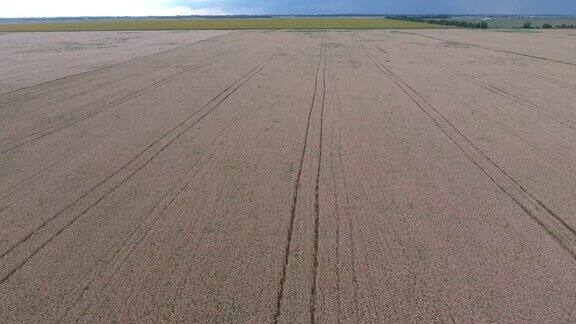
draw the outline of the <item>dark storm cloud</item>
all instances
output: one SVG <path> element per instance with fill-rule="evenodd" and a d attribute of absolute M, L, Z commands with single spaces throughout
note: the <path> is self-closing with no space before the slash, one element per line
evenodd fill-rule
<path fill-rule="evenodd" d="M 185 5 L 194 9 L 207 8 L 219 8 L 229 13 L 258 14 L 285 14 L 296 13 L 309 14 L 332 13 L 365 13 L 369 14 L 382 13 L 526 13 L 549 14 L 576 14 L 576 1 L 556 0 L 485 0 L 481 1 L 477 0 L 361 0 L 325 0 L 317 1 L 295 0 L 276 1 L 254 0 L 182 0 L 173 2 L 179 5 Z"/>

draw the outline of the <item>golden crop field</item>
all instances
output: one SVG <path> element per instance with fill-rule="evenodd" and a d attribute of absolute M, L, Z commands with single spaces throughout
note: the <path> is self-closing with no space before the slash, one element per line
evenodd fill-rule
<path fill-rule="evenodd" d="M 107 20 L 80 22 L 34 23 L 22 24 L 6 24 L 0 25 L 0 32 L 27 32 L 50 31 L 105 31 L 128 30 L 238 30 L 261 29 L 396 29 L 419 28 L 440 28 L 439 26 L 423 23 L 376 18 L 262 18 L 240 19 L 178 19 L 162 20 L 158 19 L 136 20 Z"/>

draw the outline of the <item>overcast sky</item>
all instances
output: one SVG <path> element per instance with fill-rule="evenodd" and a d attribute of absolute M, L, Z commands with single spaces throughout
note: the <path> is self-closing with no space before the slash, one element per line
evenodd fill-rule
<path fill-rule="evenodd" d="M 310 14 L 359 13 L 372 14 L 381 13 L 385 14 L 394 13 L 491 13 L 514 14 L 576 14 L 576 0 L 321 0 L 317 1 L 307 0 L 148 0 L 0 0 L 0 17 L 44 17 L 67 16 L 121 16 L 128 15 L 135 16 L 158 15 L 189 15 L 198 14 L 202 15 L 219 14 Z"/>

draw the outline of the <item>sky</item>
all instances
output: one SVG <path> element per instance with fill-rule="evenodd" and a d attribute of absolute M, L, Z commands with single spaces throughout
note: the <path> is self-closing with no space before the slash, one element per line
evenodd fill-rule
<path fill-rule="evenodd" d="M 4 0 L 0 0 L 0 17 L 42 17 L 97 16 L 202 15 L 245 14 L 338 14 L 345 13 L 368 14 L 410 14 L 455 13 L 469 14 L 478 13 L 513 14 L 555 14 L 576 15 L 576 0 L 317 0 L 163 0 Z"/>

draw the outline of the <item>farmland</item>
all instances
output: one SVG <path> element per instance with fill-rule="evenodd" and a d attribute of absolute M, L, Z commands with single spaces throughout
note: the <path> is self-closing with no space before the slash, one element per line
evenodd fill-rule
<path fill-rule="evenodd" d="M 559 26 L 565 25 L 569 26 L 576 25 L 576 18 L 572 17 L 528 17 L 520 18 L 508 17 L 503 18 L 494 18 L 486 21 L 489 28 L 500 29 L 521 29 L 526 22 L 530 22 L 532 27 L 541 28 L 547 24 L 554 27 Z M 451 17 L 455 20 L 460 20 L 467 21 L 475 23 L 482 21 L 481 18 L 473 17 Z"/>
<path fill-rule="evenodd" d="M 215 30 L 288 29 L 393 29 L 420 28 L 440 28 L 437 26 L 415 22 L 392 20 L 381 18 L 265 18 L 243 19 L 232 18 L 228 19 L 153 19 L 100 20 L 83 22 L 82 21 L 68 22 L 21 23 L 13 24 L 8 23 L 0 24 L 0 32 L 30 32 L 53 31 L 115 31 L 138 30 Z"/>
<path fill-rule="evenodd" d="M 562 30 L 528 34 L 449 29 L 439 30 L 413 29 L 405 30 L 232 31 L 47 33 L 1 33 L 0 70 L 0 322 L 186 322 L 576 322 L 576 131 L 576 65 L 574 32 Z"/>

